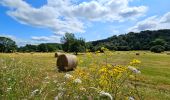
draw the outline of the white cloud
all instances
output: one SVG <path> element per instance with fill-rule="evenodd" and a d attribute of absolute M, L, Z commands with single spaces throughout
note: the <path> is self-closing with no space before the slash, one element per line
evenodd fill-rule
<path fill-rule="evenodd" d="M 31 37 L 31 40 L 27 40 L 16 37 L 12 35 L 4 34 L 0 34 L 0 37 L 7 37 L 13 40 L 14 41 L 15 41 L 18 46 L 25 46 L 27 44 L 32 44 L 36 45 L 42 43 L 59 43 L 60 41 L 60 36 L 53 35 L 49 36 L 42 36 L 38 37 L 34 36 Z"/>
<path fill-rule="evenodd" d="M 163 23 L 170 23 L 170 12 L 167 13 L 162 17 L 160 22 Z"/>
<path fill-rule="evenodd" d="M 148 9 L 144 6 L 139 6 L 141 7 L 133 7 L 125 9 L 120 12 L 120 15 L 125 18 L 129 17 L 127 18 L 133 18 L 133 16 L 140 16 Z"/>
<path fill-rule="evenodd" d="M 83 2 L 77 3 L 76 4 L 74 0 L 47 0 L 48 3 L 39 8 L 35 8 L 33 7 L 23 0 L 1 0 L 0 3 L 1 4 L 11 9 L 9 10 L 8 10 L 7 14 L 19 22 L 23 24 L 25 24 L 38 27 L 43 27 L 51 29 L 56 34 L 61 34 L 61 35 L 66 32 L 81 33 L 85 32 L 85 28 L 84 21 L 109 21 L 111 22 L 115 20 L 123 20 L 127 18 L 134 18 L 138 17 L 142 15 L 147 11 L 147 7 L 144 6 L 132 7 L 127 4 L 132 0 L 94 0 Z"/>
<path fill-rule="evenodd" d="M 55 43 L 53 42 L 59 43 L 60 41 L 60 37 L 58 36 L 53 35 L 51 36 L 42 36 L 38 37 L 36 36 L 32 36 L 31 39 L 36 41 L 43 42 L 50 42 Z"/>
<path fill-rule="evenodd" d="M 169 29 L 170 27 L 170 12 L 169 12 L 165 14 L 164 15 L 159 17 L 157 16 L 153 16 L 146 19 L 137 23 L 136 25 L 128 29 L 128 31 L 139 32 L 139 31 L 148 30 L 152 30 L 165 29 Z"/>

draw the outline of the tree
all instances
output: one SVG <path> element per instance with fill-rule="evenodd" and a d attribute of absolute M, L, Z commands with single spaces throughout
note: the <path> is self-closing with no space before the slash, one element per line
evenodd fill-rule
<path fill-rule="evenodd" d="M 84 52 L 85 50 L 85 43 L 84 39 L 75 39 L 74 41 L 70 46 L 70 52 L 75 52 L 76 56 L 78 53 L 79 52 Z"/>
<path fill-rule="evenodd" d="M 86 49 L 86 44 L 84 39 L 82 38 L 77 39 L 74 34 L 70 33 L 66 33 L 64 37 L 61 38 L 61 42 L 63 43 L 63 50 L 66 52 L 75 52 L 77 56 L 78 51 L 79 52 L 84 52 Z"/>
<path fill-rule="evenodd" d="M 47 45 L 42 43 L 43 44 L 38 45 L 38 51 L 41 52 L 48 52 L 48 50 Z"/>
<path fill-rule="evenodd" d="M 14 43 L 16 42 L 11 39 L 6 37 L 0 37 L 0 52 L 4 52 L 7 53 L 16 51 L 17 47 L 16 43 Z"/>
<path fill-rule="evenodd" d="M 164 46 L 166 44 L 165 40 L 157 38 L 156 40 L 155 38 L 155 40 L 151 42 L 151 46 L 154 46 L 159 45 Z"/>
<path fill-rule="evenodd" d="M 28 44 L 25 46 L 26 52 L 36 52 L 37 50 L 37 46 L 35 45 Z"/>
<path fill-rule="evenodd" d="M 164 51 L 166 49 L 164 47 L 160 45 L 156 45 L 156 46 L 151 47 L 150 51 L 151 49 L 151 52 L 160 53 Z"/>
<path fill-rule="evenodd" d="M 67 52 L 69 52 L 70 46 L 70 45 L 74 43 L 75 39 L 76 39 L 74 34 L 72 33 L 66 33 L 65 36 L 64 35 L 61 39 L 61 43 L 63 43 L 63 47 L 62 45 L 64 51 Z"/>
<path fill-rule="evenodd" d="M 48 52 L 53 52 L 57 49 L 55 47 L 51 45 L 47 45 Z"/>

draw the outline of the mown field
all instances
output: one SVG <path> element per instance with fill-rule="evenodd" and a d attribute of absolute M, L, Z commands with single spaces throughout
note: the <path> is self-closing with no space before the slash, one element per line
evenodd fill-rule
<path fill-rule="evenodd" d="M 54 53 L 24 53 L 2 54 L 1 52 L 0 57 L 0 100 L 53 100 L 59 94 L 62 83 L 70 82 L 64 78 L 65 72 L 58 72 L 56 65 L 56 58 L 54 57 Z M 152 53 L 145 51 L 134 51 L 120 52 L 116 51 L 109 55 L 100 53 L 98 54 L 79 54 L 78 59 L 79 63 L 77 69 L 90 69 L 92 65 L 100 67 L 105 64 L 118 65 L 128 65 L 132 59 L 137 59 L 141 61 L 140 68 L 141 74 L 139 75 L 136 83 L 140 94 L 144 100 L 170 100 L 170 56 L 165 53 L 159 54 Z M 75 93 L 67 93 L 69 98 L 69 94 L 81 95 L 83 94 L 76 94 L 76 90 L 80 91 L 75 87 L 77 86 L 67 85 L 71 92 Z M 74 100 L 79 99 L 70 96 L 70 100 Z M 90 83 L 87 85 L 82 82 L 82 86 L 87 87 Z M 135 52 L 139 52 L 140 54 L 138 57 Z M 67 100 L 68 98 L 61 97 L 61 99 Z M 66 73 L 72 74 L 75 72 L 73 71 Z M 84 100 L 89 99 L 89 100 L 94 99 L 86 98 L 85 96 Z M 90 92 L 86 87 L 86 91 Z M 70 86 L 74 87 L 75 91 Z M 84 94 L 85 92 L 79 92 Z M 140 99 L 139 97 L 134 99 Z M 113 89 L 109 89 L 109 91 Z M 95 91 L 91 91 L 92 93 Z M 92 85 L 96 86 L 95 84 Z"/>

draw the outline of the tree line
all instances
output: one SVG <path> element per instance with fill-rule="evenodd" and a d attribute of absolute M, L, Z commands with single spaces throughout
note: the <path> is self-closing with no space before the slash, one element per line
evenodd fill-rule
<path fill-rule="evenodd" d="M 100 50 L 101 47 L 105 47 L 111 50 L 125 51 L 134 50 L 149 50 L 157 52 L 168 51 L 170 50 L 170 29 L 163 29 L 165 30 L 149 31 L 149 30 L 138 32 L 140 33 L 130 32 L 127 34 L 117 36 L 115 35 L 106 39 L 95 41 L 89 42 L 91 50 L 93 51 Z"/>
<path fill-rule="evenodd" d="M 15 41 L 7 37 L 0 37 L 0 52 L 6 53 L 19 52 L 53 52 L 57 51 L 61 50 L 59 51 L 71 52 L 75 52 L 76 55 L 79 52 L 85 52 L 86 48 L 86 43 L 84 39 L 82 38 L 76 38 L 74 34 L 72 33 L 66 33 L 61 39 L 61 43 L 42 43 L 38 45 L 27 44 L 24 46 L 19 47 L 17 46 Z"/>
<path fill-rule="evenodd" d="M 79 52 L 85 52 L 88 48 L 88 51 L 94 52 L 97 51 L 102 51 L 101 48 L 104 47 L 110 50 L 126 51 L 133 50 L 150 50 L 153 52 L 157 52 L 157 53 L 170 50 L 170 29 L 165 29 L 163 30 L 152 31 L 146 30 L 148 31 L 142 31 L 138 33 L 133 32 L 129 32 L 129 33 L 117 36 L 115 35 L 106 39 L 96 41 L 86 42 L 85 43 L 85 39 L 81 38 L 76 38 L 74 34 L 72 33 L 66 33 L 61 39 L 61 43 L 42 43 L 38 45 L 27 44 L 27 45 L 20 47 L 17 46 L 15 42 L 11 39 L 6 37 L 0 37 L 0 52 L 5 52 L 3 53 L 12 52 L 54 52 L 60 50 L 67 52 L 75 52 L 76 55 Z"/>

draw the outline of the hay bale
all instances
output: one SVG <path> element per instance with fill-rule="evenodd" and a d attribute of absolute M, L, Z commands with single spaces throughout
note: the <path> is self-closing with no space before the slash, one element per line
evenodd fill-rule
<path fill-rule="evenodd" d="M 20 53 L 16 52 L 14 53 L 18 55 Z"/>
<path fill-rule="evenodd" d="M 137 53 L 135 54 L 139 56 L 140 54 L 141 53 Z"/>
<path fill-rule="evenodd" d="M 64 53 L 56 52 L 55 55 L 56 58 L 63 54 Z"/>
<path fill-rule="evenodd" d="M 75 55 L 67 54 L 60 54 L 62 55 L 58 56 L 57 62 L 57 66 L 60 72 L 61 71 L 67 71 L 74 70 L 76 67 L 78 63 L 77 57 Z"/>
<path fill-rule="evenodd" d="M 167 55 L 170 55 L 170 52 L 168 52 Z"/>

